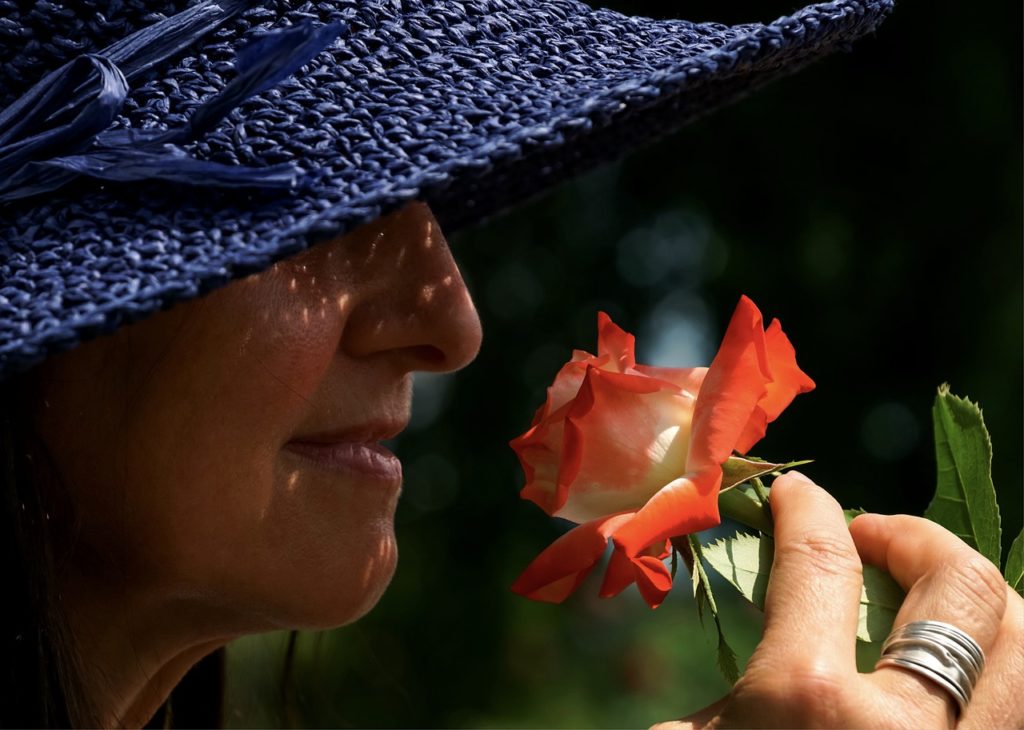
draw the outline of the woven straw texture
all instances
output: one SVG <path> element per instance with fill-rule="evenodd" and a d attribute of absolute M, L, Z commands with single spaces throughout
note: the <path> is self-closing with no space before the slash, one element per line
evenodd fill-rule
<path fill-rule="evenodd" d="M 294 76 L 241 104 L 211 133 L 185 147 L 197 158 L 259 167 L 292 160 L 314 176 L 313 186 L 300 194 L 199 189 L 164 182 L 106 183 L 83 177 L 57 192 L 0 206 L 0 380 L 53 354 L 266 267 L 320 240 L 344 233 L 417 198 L 427 200 L 447 233 L 487 217 L 570 176 L 674 130 L 702 114 L 873 31 L 891 9 L 891 0 L 844 0 L 811 6 L 767 25 L 726 26 L 630 17 L 567 0 L 325 0 L 318 2 L 272 1 L 255 3 L 183 53 L 136 81 L 115 127 L 164 129 L 182 124 L 193 110 L 232 79 L 235 48 L 245 39 L 307 19 L 347 22 L 347 32 Z M 52 69 L 84 52 L 95 52 L 139 28 L 193 5 L 185 1 L 77 0 L 64 4 L 42 0 L 0 0 L 0 110 Z"/>

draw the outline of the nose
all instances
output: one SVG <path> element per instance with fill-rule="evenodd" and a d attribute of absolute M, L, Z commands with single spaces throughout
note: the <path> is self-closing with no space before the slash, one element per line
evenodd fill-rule
<path fill-rule="evenodd" d="M 436 219 L 427 204 L 417 201 L 355 233 L 356 244 L 347 250 L 356 258 L 362 286 L 347 320 L 341 343 L 342 350 L 352 358 L 385 357 L 405 371 L 447 372 L 462 368 L 475 358 L 480 348 L 482 337 L 480 320 L 468 290 Z"/>

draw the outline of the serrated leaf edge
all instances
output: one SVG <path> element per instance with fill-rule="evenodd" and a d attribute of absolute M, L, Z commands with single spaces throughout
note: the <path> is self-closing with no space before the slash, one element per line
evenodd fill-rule
<path fill-rule="evenodd" d="M 1024 529 L 1023 529 L 1014 540 L 1007 554 L 1006 564 L 1004 568 L 1004 576 L 1011 588 L 1024 597 Z M 1015 575 L 1010 574 L 1012 569 L 1015 573 Z"/>
<path fill-rule="evenodd" d="M 977 413 L 988 458 L 988 478 L 991 485 L 991 468 L 993 453 L 991 437 L 985 424 L 983 411 L 978 403 L 952 393 L 949 383 L 943 383 L 939 386 L 936 399 L 932 408 L 933 420 L 938 420 L 942 426 L 941 440 L 939 433 L 934 434 L 936 448 L 944 446 L 949 455 L 955 471 L 958 490 L 962 497 L 958 500 L 939 493 L 937 484 L 935 494 L 925 510 L 925 515 L 932 511 L 933 505 L 938 501 L 966 504 L 967 521 L 971 528 L 971 535 L 958 532 L 945 525 L 954 534 L 975 547 L 980 553 L 982 546 L 974 521 L 970 503 L 967 498 L 965 486 L 966 482 L 960 469 L 960 465 L 954 456 L 948 435 L 947 423 L 940 409 L 941 399 L 949 399 L 974 409 Z M 1001 541 L 1001 518 L 998 503 L 993 492 L 993 499 L 995 503 L 996 533 L 994 544 L 995 555 L 985 555 L 998 567 L 1000 563 Z"/>

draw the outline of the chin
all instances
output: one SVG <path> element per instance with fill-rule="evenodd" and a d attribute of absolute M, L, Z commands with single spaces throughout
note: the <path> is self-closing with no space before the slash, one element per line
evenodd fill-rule
<path fill-rule="evenodd" d="M 304 605 L 296 606 L 299 615 L 289 628 L 298 628 L 308 630 L 324 630 L 349 624 L 364 616 L 375 607 L 391 582 L 396 569 L 398 553 L 395 539 L 392 532 L 388 537 L 382 540 L 372 552 L 364 553 L 365 559 L 358 561 L 347 561 L 334 575 L 317 581 Z"/>
<path fill-rule="evenodd" d="M 361 599 L 347 618 L 334 624 L 338 626 L 353 622 L 364 616 L 375 607 L 392 581 L 397 565 L 398 555 L 397 544 L 393 536 L 382 546 L 382 550 L 366 570 L 364 588 L 361 594 Z"/>

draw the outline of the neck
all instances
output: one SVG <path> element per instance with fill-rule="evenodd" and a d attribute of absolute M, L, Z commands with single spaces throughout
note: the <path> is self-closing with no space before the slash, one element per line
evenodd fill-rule
<path fill-rule="evenodd" d="M 112 728 L 141 727 L 151 719 L 189 669 L 205 656 L 222 646 L 235 635 L 209 622 L 210 612 L 203 603 L 194 599 L 156 600 L 139 595 L 128 595 L 114 591 L 83 591 L 84 586 L 69 586 L 65 593 L 68 623 L 79 659 L 81 685 L 93 713 L 92 721 L 99 726 Z"/>

